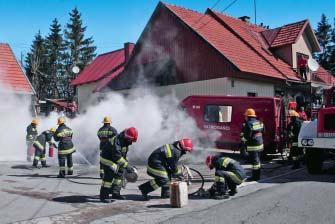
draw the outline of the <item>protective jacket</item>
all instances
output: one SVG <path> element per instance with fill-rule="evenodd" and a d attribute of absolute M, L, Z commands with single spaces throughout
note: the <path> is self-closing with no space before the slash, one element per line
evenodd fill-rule
<path fill-rule="evenodd" d="M 33 143 L 33 142 L 36 138 L 38 134 L 38 132 L 35 124 L 31 124 L 27 127 L 26 132 L 27 132 L 26 137 L 26 141 L 29 142 Z"/>
<path fill-rule="evenodd" d="M 36 140 L 34 141 L 33 145 L 40 150 L 43 151 L 45 150 L 46 144 L 48 141 L 49 145 L 54 145 L 56 144 L 52 141 L 53 133 L 50 131 L 48 130 L 41 133 L 41 134 L 37 136 Z"/>
<path fill-rule="evenodd" d="M 111 140 L 111 138 L 112 138 L 117 135 L 117 130 L 113 127 L 108 124 L 109 125 L 105 125 L 98 130 L 97 135 L 100 141 L 100 150 L 102 150 L 104 146 L 107 142 Z"/>
<path fill-rule="evenodd" d="M 57 129 L 54 135 L 54 137 L 55 141 L 59 142 L 58 147 L 58 154 L 61 155 L 67 155 L 72 153 L 75 152 L 75 148 L 72 141 L 73 132 L 71 128 L 67 127 L 65 124 L 61 124 Z"/>
<path fill-rule="evenodd" d="M 248 119 L 248 121 L 244 123 L 243 129 L 243 133 L 241 135 L 241 139 L 247 146 L 247 151 L 261 151 L 264 149 L 263 140 L 264 127 L 263 123 L 252 117 Z"/>
<path fill-rule="evenodd" d="M 166 178 L 168 178 L 170 173 L 171 174 L 177 175 L 181 172 L 178 168 L 177 164 L 179 160 L 184 153 L 179 149 L 177 147 L 177 141 L 176 143 L 164 145 L 154 151 L 153 151 L 148 160 L 148 165 L 147 169 L 148 173 L 154 174 L 154 175 Z"/>
<path fill-rule="evenodd" d="M 302 121 L 298 118 L 296 118 L 290 122 L 288 126 L 288 131 L 289 139 L 293 147 L 294 146 L 298 146 L 298 138 L 300 130 L 302 125 Z"/>
<path fill-rule="evenodd" d="M 217 172 L 222 170 L 225 171 L 229 171 L 234 173 L 238 178 L 242 180 L 246 178 L 246 174 L 244 168 L 238 162 L 233 159 L 227 157 L 217 156 L 214 159 L 214 166 Z"/>

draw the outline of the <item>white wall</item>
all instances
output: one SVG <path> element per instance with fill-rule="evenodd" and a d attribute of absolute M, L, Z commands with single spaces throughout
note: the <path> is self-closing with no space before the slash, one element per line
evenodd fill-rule
<path fill-rule="evenodd" d="M 174 85 L 158 87 L 154 87 L 153 90 L 159 95 L 165 95 L 175 93 L 176 97 L 181 100 L 191 95 L 224 95 L 247 96 L 247 92 L 253 92 L 257 93 L 257 96 L 265 96 L 274 97 L 274 85 L 270 83 L 259 82 L 239 79 L 225 78 L 219 78 L 217 79 L 207 80 Z M 126 93 L 130 90 L 123 90 L 117 92 Z M 234 88 L 232 85 L 232 80 L 234 83 Z"/>
<path fill-rule="evenodd" d="M 312 52 L 311 47 L 308 43 L 308 39 L 305 32 L 301 35 L 296 43 L 292 45 L 292 52 L 293 68 L 297 69 L 297 57 L 296 53 L 302 53 L 309 56 L 309 58 L 312 58 Z M 310 74 L 307 74 L 307 79 L 310 80 Z"/>
<path fill-rule="evenodd" d="M 86 84 L 78 86 L 77 85 L 78 102 L 79 112 L 82 113 L 86 110 L 88 106 L 96 102 L 97 102 L 99 94 L 100 93 L 93 93 L 93 91 L 96 87 L 97 86 L 97 82 L 93 82 L 93 83 Z"/>

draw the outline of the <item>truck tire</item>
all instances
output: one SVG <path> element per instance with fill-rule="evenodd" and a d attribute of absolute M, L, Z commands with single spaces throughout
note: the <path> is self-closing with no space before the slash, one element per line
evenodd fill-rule
<path fill-rule="evenodd" d="M 324 158 L 323 153 L 324 155 L 323 149 L 316 149 L 308 148 L 310 149 L 306 149 L 306 165 L 309 173 L 312 174 L 317 174 L 321 173 L 322 169 L 323 162 Z"/>

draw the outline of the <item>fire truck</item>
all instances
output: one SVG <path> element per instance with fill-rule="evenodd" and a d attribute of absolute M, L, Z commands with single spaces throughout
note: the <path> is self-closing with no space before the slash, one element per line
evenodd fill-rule
<path fill-rule="evenodd" d="M 256 97 L 234 96 L 216 96 L 194 95 L 186 98 L 182 101 L 181 105 L 190 116 L 193 117 L 198 127 L 209 135 L 215 131 L 219 136 L 215 141 L 216 147 L 223 149 L 227 149 L 239 151 L 241 142 L 240 137 L 243 121 L 244 123 L 244 113 L 247 108 L 251 108 L 255 109 L 257 116 L 264 124 L 265 130 L 264 141 L 265 147 L 263 153 L 266 154 L 270 154 L 278 152 L 282 152 L 285 145 L 285 139 L 284 135 L 286 122 L 285 108 L 283 105 L 283 100 L 279 98 L 269 97 Z"/>
<path fill-rule="evenodd" d="M 317 110 L 316 117 L 318 118 L 311 121 L 305 121 L 302 126 L 299 135 L 298 142 L 298 146 L 304 148 L 305 152 L 306 159 L 306 163 L 309 173 L 315 174 L 321 172 L 324 160 L 328 158 L 335 158 L 335 87 L 323 91 L 323 98 L 324 104 L 321 108 Z"/>

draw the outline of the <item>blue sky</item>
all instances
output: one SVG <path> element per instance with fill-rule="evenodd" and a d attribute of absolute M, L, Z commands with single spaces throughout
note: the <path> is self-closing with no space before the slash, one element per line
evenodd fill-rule
<path fill-rule="evenodd" d="M 113 50 L 122 47 L 124 42 L 136 42 L 143 29 L 159 1 L 157 0 L 0 0 L 0 42 L 5 42 L 11 45 L 17 57 L 28 52 L 32 41 L 35 34 L 40 30 L 43 35 L 47 35 L 49 31 L 49 27 L 53 19 L 57 18 L 64 27 L 69 18 L 68 14 L 74 7 L 78 7 L 82 15 L 83 21 L 87 28 L 87 36 L 93 36 L 97 49 L 97 53 L 101 53 Z M 315 28 L 323 12 L 329 19 L 330 24 L 334 24 L 335 10 L 335 0 L 256 0 L 257 10 L 257 23 L 263 22 L 272 28 L 307 18 L 311 21 L 313 27 Z M 238 17 L 244 15 L 248 15 L 252 17 L 251 21 L 254 21 L 254 10 L 253 6 L 254 0 L 237 0 L 225 13 Z M 211 7 L 219 0 L 167 0 L 167 2 L 202 12 Z M 232 0 L 221 0 L 214 9 L 220 11 L 234 1 Z"/>

